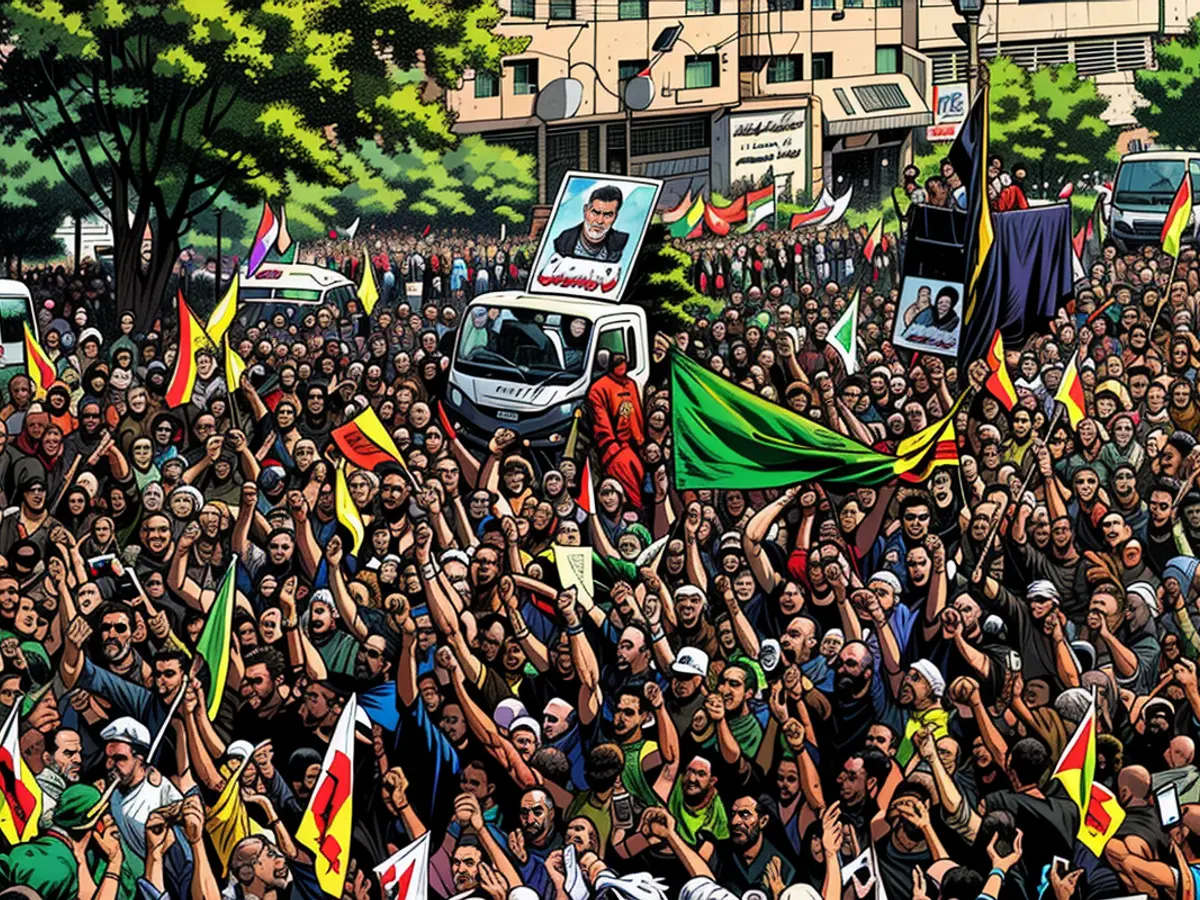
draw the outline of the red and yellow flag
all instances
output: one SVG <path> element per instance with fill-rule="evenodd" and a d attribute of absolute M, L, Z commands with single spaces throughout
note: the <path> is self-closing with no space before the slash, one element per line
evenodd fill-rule
<path fill-rule="evenodd" d="M 369 407 L 349 422 L 333 430 L 331 437 L 347 461 L 360 468 L 371 470 L 384 463 L 395 462 L 405 466 L 403 458 L 391 436 L 373 408 Z"/>
<path fill-rule="evenodd" d="M 37 396 L 41 398 L 57 379 L 57 373 L 54 365 L 34 335 L 29 323 L 27 321 L 24 325 L 24 346 L 26 366 L 26 373 L 32 382 Z"/>
<path fill-rule="evenodd" d="M 914 483 L 926 481 L 937 467 L 959 464 L 957 437 L 954 420 L 965 397 L 965 392 L 955 402 L 948 414 L 915 434 L 900 441 L 896 449 L 895 473 L 901 480 Z"/>
<path fill-rule="evenodd" d="M 213 347 L 212 343 L 188 305 L 181 290 L 177 294 L 179 327 L 178 353 L 173 374 L 167 388 L 166 399 L 168 408 L 175 408 L 190 403 L 197 375 L 195 353 L 202 347 Z"/>
<path fill-rule="evenodd" d="M 580 487 L 580 492 L 577 503 L 589 516 L 598 512 L 593 485 L 589 459 L 585 458 L 583 466 L 579 473 Z"/>
<path fill-rule="evenodd" d="M 350 695 L 339 718 L 307 809 L 296 832 L 297 841 L 312 850 L 317 880 L 322 890 L 331 896 L 341 898 L 345 884 L 348 867 L 353 819 L 353 773 L 357 704 L 354 695 Z"/>
<path fill-rule="evenodd" d="M 1125 818 L 1125 813 L 1110 790 L 1095 780 L 1097 732 L 1095 698 L 1093 694 L 1090 707 L 1066 746 L 1051 777 L 1061 783 L 1064 789 L 1080 809 L 1080 825 L 1077 838 L 1098 857 L 1102 854 L 1105 845 L 1116 832 Z"/>
<path fill-rule="evenodd" d="M 1006 410 L 1010 411 L 1015 408 L 1018 398 L 1012 381 L 1007 369 L 1003 339 L 1001 333 L 997 330 L 988 351 L 987 358 L 991 373 L 984 386 L 1001 404 Z"/>
<path fill-rule="evenodd" d="M 1077 357 L 1072 357 L 1054 399 L 1064 404 L 1070 425 L 1074 429 L 1087 415 L 1083 385 L 1078 372 Z"/>
<path fill-rule="evenodd" d="M 37 834 L 43 801 L 42 790 L 22 758 L 19 745 L 19 716 L 20 704 L 13 707 L 0 735 L 0 831 L 10 845 L 33 839 Z"/>
<path fill-rule="evenodd" d="M 1174 257 L 1178 258 L 1184 232 L 1190 230 L 1193 203 L 1190 176 L 1186 171 L 1165 219 L 1161 235 L 1161 243 L 1164 252 Z"/>

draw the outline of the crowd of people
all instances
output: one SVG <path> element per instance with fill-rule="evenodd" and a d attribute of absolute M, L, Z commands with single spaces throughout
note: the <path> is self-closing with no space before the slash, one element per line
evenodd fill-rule
<path fill-rule="evenodd" d="M 191 402 L 170 410 L 164 399 L 178 351 L 174 326 L 142 334 L 126 316 L 113 334 L 92 326 L 105 278 L 32 273 L 41 341 L 60 379 L 43 394 L 21 373 L 6 383 L 0 411 L 0 720 L 16 721 L 21 764 L 41 789 L 40 815 L 23 841 L 0 851 L 0 888 L 19 886 L 45 900 L 280 900 L 321 897 L 319 872 L 340 849 L 314 848 L 297 836 L 306 817 L 328 813 L 326 753 L 351 698 L 360 710 L 352 768 L 353 815 L 346 897 L 381 897 L 375 867 L 429 835 L 428 895 L 457 899 L 797 900 L 1195 897 L 1200 860 L 1200 602 L 1200 399 L 1196 398 L 1200 264 L 1187 249 L 1177 272 L 1158 250 L 1105 251 L 1050 326 L 1005 359 L 1020 402 L 1009 414 L 982 388 L 989 369 L 893 346 L 899 284 L 883 262 L 861 255 L 862 234 L 836 229 L 696 242 L 694 281 L 719 309 L 657 336 L 645 384 L 614 353 L 584 403 L 580 432 L 551 465 L 533 457 L 515 425 L 472 445 L 441 406 L 461 300 L 520 282 L 528 241 L 501 248 L 455 236 L 364 237 L 384 294 L 369 317 L 352 305 L 263 320 L 244 310 L 229 336 L 250 366 L 231 391 L 217 350 L 200 348 Z M 679 489 L 672 476 L 670 354 L 683 354 L 758 396 L 884 452 L 948 411 L 960 392 L 958 466 L 939 466 L 925 483 L 849 488 L 805 482 L 783 490 Z M 1050 773 L 1096 703 L 1095 780 L 1116 795 L 1125 819 L 1098 855 L 1078 840 L 1080 809 Z M 343 469 L 332 431 L 370 407 L 393 437 L 403 463 Z M 226 673 L 197 649 L 231 563 L 237 587 Z M 861 287 L 856 371 L 826 340 L 854 285 Z M 1055 393 L 1070 359 L 1078 358 L 1088 414 L 1075 428 L 1055 416 Z M 333 241 L 305 252 L 356 277 L 361 255 Z M 365 530 L 360 543 L 340 522 L 335 486 L 340 471 Z M 591 591 L 559 564 L 590 547 Z M 22 787 L 0 777 L 0 831 Z M 1178 822 L 1163 824 L 1162 789 L 1179 797 Z"/>

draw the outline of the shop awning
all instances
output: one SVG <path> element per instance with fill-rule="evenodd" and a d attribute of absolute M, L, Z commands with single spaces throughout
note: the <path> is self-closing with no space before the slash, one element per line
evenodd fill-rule
<path fill-rule="evenodd" d="M 925 100 L 908 77 L 902 74 L 888 74 L 818 80 L 813 83 L 813 91 L 821 99 L 825 135 L 836 137 L 893 129 L 918 127 L 933 124 L 933 117 Z"/>

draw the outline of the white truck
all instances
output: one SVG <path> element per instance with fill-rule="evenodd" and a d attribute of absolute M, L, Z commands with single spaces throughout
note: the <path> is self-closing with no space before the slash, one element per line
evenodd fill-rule
<path fill-rule="evenodd" d="M 460 324 L 451 363 L 446 401 L 451 420 L 464 424 L 460 434 L 474 448 L 484 448 L 497 427 L 511 427 L 527 440 L 536 457 L 557 457 L 592 383 L 607 371 L 612 354 L 626 355 L 629 375 L 643 390 L 649 373 L 650 353 L 645 312 L 635 305 L 507 291 L 482 295 L 470 304 Z"/>

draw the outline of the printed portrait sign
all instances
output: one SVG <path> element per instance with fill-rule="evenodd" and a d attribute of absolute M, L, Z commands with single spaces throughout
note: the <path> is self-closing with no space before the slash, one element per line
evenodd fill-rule
<path fill-rule="evenodd" d="M 529 291 L 620 302 L 662 187 L 656 180 L 568 172 L 561 187 L 531 270 Z"/>
<path fill-rule="evenodd" d="M 912 350 L 943 355 L 956 355 L 961 325 L 963 287 L 961 283 L 909 276 L 904 279 L 896 321 L 893 342 L 896 346 Z"/>

